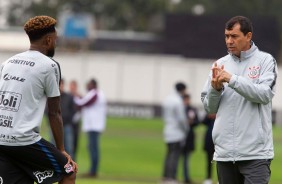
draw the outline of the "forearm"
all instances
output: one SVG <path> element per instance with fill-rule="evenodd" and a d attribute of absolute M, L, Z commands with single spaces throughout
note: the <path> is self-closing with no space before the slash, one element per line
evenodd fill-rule
<path fill-rule="evenodd" d="M 277 76 L 277 66 L 275 60 L 271 57 L 272 58 L 265 59 L 264 63 L 261 64 L 260 68 L 259 75 L 254 79 L 246 76 L 242 76 L 234 74 L 228 77 L 226 77 L 228 73 L 224 71 L 222 71 L 222 78 L 224 79 L 223 82 L 227 82 L 229 87 L 233 89 L 239 94 L 247 100 L 255 103 L 268 104 L 272 99 L 275 93 L 275 87 Z"/>
<path fill-rule="evenodd" d="M 250 81 L 240 76 L 236 76 L 234 75 L 228 86 L 235 90 L 238 93 L 246 99 L 252 102 L 256 103 L 260 103 L 265 104 L 269 103 L 272 99 L 274 95 L 274 91 L 270 88 L 269 84 L 265 83 L 257 84 Z"/>
<path fill-rule="evenodd" d="M 218 91 L 211 86 L 210 79 L 208 79 L 205 85 L 203 92 L 201 94 L 201 99 L 205 109 L 208 113 L 216 113 L 218 109 L 219 104 L 221 97 L 222 91 Z"/>
<path fill-rule="evenodd" d="M 50 112 L 48 113 L 50 125 L 55 142 L 56 146 L 60 151 L 64 151 L 64 140 L 63 124 L 62 120 L 61 115 L 60 113 L 50 113 Z"/>
<path fill-rule="evenodd" d="M 56 145 L 56 146 L 60 151 L 64 151 L 63 128 L 63 123 L 61 115 L 60 101 L 60 97 L 51 97 L 53 98 L 48 98 L 48 113 L 49 121 L 52 132 Z"/>

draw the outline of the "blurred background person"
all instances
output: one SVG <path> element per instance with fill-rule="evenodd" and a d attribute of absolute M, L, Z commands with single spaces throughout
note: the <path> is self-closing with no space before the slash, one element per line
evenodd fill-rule
<path fill-rule="evenodd" d="M 75 97 L 81 97 L 81 96 L 78 91 L 78 85 L 76 80 L 71 80 L 69 84 L 69 90 L 71 94 Z"/>
<path fill-rule="evenodd" d="M 189 171 L 190 171 L 189 165 L 190 166 L 189 162 L 190 154 L 194 151 L 195 147 L 195 135 L 194 128 L 199 124 L 198 113 L 197 109 L 191 105 L 191 98 L 190 94 L 184 94 L 183 96 L 183 100 L 184 102 L 186 115 L 188 119 L 188 121 L 190 128 L 187 132 L 185 143 L 183 149 L 183 165 L 184 183 L 186 184 L 190 184 L 192 183 Z"/>
<path fill-rule="evenodd" d="M 88 93 L 84 97 L 80 98 L 76 96 L 74 100 L 76 104 L 81 108 L 82 118 L 82 130 L 88 134 L 88 138 L 89 148 L 91 160 L 91 167 L 88 173 L 83 176 L 88 177 L 97 177 L 100 157 L 99 140 L 100 134 L 104 131 L 106 124 L 106 99 L 104 93 L 98 89 L 98 85 L 96 79 L 92 79 L 87 83 L 87 87 Z"/>
<path fill-rule="evenodd" d="M 212 130 L 214 125 L 215 117 L 216 119 L 216 114 L 207 114 L 204 119 L 202 123 L 207 126 L 206 133 L 205 132 L 204 146 L 204 150 L 206 153 L 207 158 L 206 161 L 207 165 L 206 166 L 206 179 L 203 184 L 212 184 L 212 163 L 214 151 L 214 144 L 212 138 Z"/>
<path fill-rule="evenodd" d="M 72 126 L 73 122 L 73 118 L 75 113 L 75 106 L 74 102 L 73 97 L 70 93 L 66 92 L 64 88 L 65 88 L 65 80 L 61 78 L 60 87 L 61 98 L 60 102 L 62 115 L 64 132 L 64 143 L 66 151 L 70 154 L 73 159 L 74 157 L 74 147 L 73 142 L 74 138 L 74 134 Z"/>
<path fill-rule="evenodd" d="M 78 147 L 80 131 L 80 127 L 81 113 L 79 107 L 74 104 L 75 106 L 75 113 L 72 120 L 73 124 L 72 122 L 73 139 L 73 159 L 76 160 Z M 69 90 L 74 99 L 74 97 L 79 97 L 80 99 L 81 95 L 79 93 L 77 88 L 78 88 L 77 82 L 75 80 L 71 80 L 69 84 Z"/>
<path fill-rule="evenodd" d="M 167 146 L 167 153 L 165 159 L 162 183 L 177 183 L 176 177 L 179 157 L 181 153 L 182 146 L 185 140 L 186 134 L 188 130 L 188 126 L 184 103 L 182 97 L 186 92 L 186 84 L 180 82 L 175 85 L 175 89 L 174 93 L 168 96 L 165 100 L 163 104 L 163 110 L 164 130 L 164 140 Z"/>

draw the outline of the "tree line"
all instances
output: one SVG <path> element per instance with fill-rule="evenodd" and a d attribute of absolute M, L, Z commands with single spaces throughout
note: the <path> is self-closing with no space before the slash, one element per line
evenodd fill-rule
<path fill-rule="evenodd" d="M 282 0 L 236 0 L 238 1 L 230 0 L 10 0 L 8 15 L 8 21 L 9 25 L 23 25 L 26 20 L 31 16 L 44 14 L 50 16 L 57 17 L 62 11 L 69 10 L 76 12 L 86 12 L 92 14 L 95 18 L 98 29 L 117 30 L 147 31 L 152 32 L 159 32 L 163 30 L 164 19 L 165 15 L 169 13 L 206 14 L 228 15 L 263 16 L 271 16 L 276 17 L 282 26 L 282 15 L 280 12 L 280 7 L 282 7 Z"/>

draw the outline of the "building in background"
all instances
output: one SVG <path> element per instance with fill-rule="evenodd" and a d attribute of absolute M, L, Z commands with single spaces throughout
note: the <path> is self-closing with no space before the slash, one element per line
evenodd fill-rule
<path fill-rule="evenodd" d="M 72 11 L 62 11 L 62 12 L 59 16 L 59 24 L 60 42 L 61 48 L 72 50 L 88 50 L 91 43 L 92 42 L 94 42 L 95 22 L 94 16 L 92 14 L 84 12 Z"/>

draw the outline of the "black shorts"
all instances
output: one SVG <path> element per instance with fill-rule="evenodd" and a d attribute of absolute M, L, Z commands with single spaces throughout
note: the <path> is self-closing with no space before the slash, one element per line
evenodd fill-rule
<path fill-rule="evenodd" d="M 73 174 L 69 170 L 63 167 L 67 164 L 67 159 L 54 145 L 43 139 L 31 145 L 23 146 L 6 146 L 0 145 L 0 183 L 7 184 L 34 184 L 34 182 L 39 183 L 49 184 L 60 181 L 64 175 Z"/>

